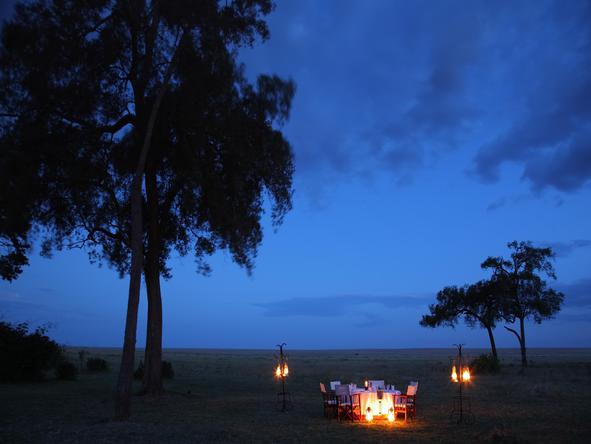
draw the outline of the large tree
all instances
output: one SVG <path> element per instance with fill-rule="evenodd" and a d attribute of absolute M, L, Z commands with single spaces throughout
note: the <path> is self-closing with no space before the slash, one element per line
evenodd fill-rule
<path fill-rule="evenodd" d="M 506 321 L 512 324 L 519 321 L 519 331 L 507 326 L 504 327 L 516 336 L 520 346 L 522 363 L 522 367 L 527 367 L 525 321 L 530 319 L 539 324 L 545 319 L 552 318 L 560 309 L 564 298 L 563 294 L 547 286 L 541 275 L 556 279 L 554 268 L 552 262 L 554 255 L 551 248 L 536 248 L 529 242 L 522 242 L 514 241 L 507 244 L 508 248 L 512 250 L 510 258 L 506 259 L 502 257 L 489 257 L 481 264 L 481 268 L 492 270 L 493 274 L 492 280 L 496 282 L 497 288 L 503 303 L 503 316 Z"/>
<path fill-rule="evenodd" d="M 462 287 L 452 286 L 446 287 L 437 294 L 437 303 L 429 306 L 430 313 L 423 316 L 419 324 L 425 327 L 447 326 L 454 327 L 462 318 L 468 326 L 473 327 L 478 324 L 487 330 L 490 342 L 492 355 L 498 360 L 493 331 L 498 321 L 502 319 L 502 306 L 496 281 L 483 280 L 471 285 Z"/>
<path fill-rule="evenodd" d="M 117 417 L 128 417 L 141 273 L 143 268 L 149 300 L 146 390 L 152 392 L 161 390 L 160 370 L 162 322 L 159 279 L 170 274 L 165 262 L 173 248 L 183 254 L 193 251 L 203 271 L 208 266 L 200 260 L 220 247 L 229 249 L 237 263 L 250 270 L 262 237 L 260 221 L 265 196 L 269 197 L 275 224 L 291 207 L 292 152 L 277 126 L 288 117 L 294 85 L 276 77 L 262 76 L 251 86 L 236 60 L 237 48 L 269 36 L 263 17 L 273 9 L 270 0 L 202 1 L 60 1 L 17 4 L 14 18 L 3 27 L 0 57 L 0 248 L 0 271 L 5 279 L 15 279 L 27 263 L 31 245 L 41 236 L 44 253 L 65 247 L 85 247 L 93 260 L 103 260 L 130 277 L 124 348 L 118 387 Z"/>

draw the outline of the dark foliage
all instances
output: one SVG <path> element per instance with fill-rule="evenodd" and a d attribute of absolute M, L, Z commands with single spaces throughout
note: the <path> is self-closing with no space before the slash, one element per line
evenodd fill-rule
<path fill-rule="evenodd" d="M 174 371 L 171 362 L 167 361 L 162 361 L 162 378 L 166 379 L 170 379 L 174 378 Z M 144 363 L 141 359 L 137 368 L 134 372 L 134 379 L 138 380 L 142 380 L 144 376 L 145 366 L 144 368 Z"/>
<path fill-rule="evenodd" d="M 43 380 L 46 372 L 52 368 L 60 361 L 62 354 L 60 346 L 46 335 L 46 328 L 39 327 L 31 333 L 27 322 L 14 325 L 4 322 L 0 322 L 0 382 L 38 381 Z"/>
<path fill-rule="evenodd" d="M 107 361 L 101 358 L 89 358 L 87 361 L 86 366 L 88 371 L 93 372 L 105 372 L 109 370 L 108 364 Z"/>
<path fill-rule="evenodd" d="M 493 274 L 491 281 L 495 282 L 502 302 L 502 312 L 504 320 L 510 324 L 518 324 L 515 329 L 504 325 L 505 329 L 515 335 L 520 346 L 522 358 L 522 367 L 527 367 L 525 328 L 525 321 L 531 319 L 538 325 L 544 320 L 553 318 L 560 310 L 565 295 L 547 286 L 546 280 L 541 279 L 544 275 L 551 279 L 557 279 L 553 265 L 554 254 L 551 248 L 542 248 L 534 247 L 530 241 L 522 242 L 514 241 L 507 244 L 512 253 L 508 259 L 501 257 L 489 257 L 480 265 L 484 269 L 491 270 Z"/>
<path fill-rule="evenodd" d="M 482 374 L 489 373 L 494 374 L 500 372 L 501 368 L 499 359 L 498 359 L 491 354 L 482 354 L 473 360 L 470 364 L 470 369 L 476 374 Z"/>
<path fill-rule="evenodd" d="M 174 378 L 174 372 L 171 361 L 162 361 L 162 377 L 166 379 L 170 379 Z"/>
<path fill-rule="evenodd" d="M 474 284 L 461 287 L 452 286 L 446 287 L 437 294 L 437 303 L 429 306 L 430 313 L 422 317 L 420 325 L 426 327 L 433 327 L 445 326 L 454 327 L 462 318 L 468 326 L 473 327 L 477 325 L 487 330 L 491 346 L 491 351 L 495 358 L 497 354 L 493 331 L 497 322 L 503 318 L 501 294 L 497 282 L 493 280 L 483 280 Z"/>
<path fill-rule="evenodd" d="M 56 368 L 56 378 L 63 380 L 76 380 L 78 375 L 78 369 L 76 365 L 68 361 L 61 361 Z"/>
<path fill-rule="evenodd" d="M 126 330 L 121 392 L 128 396 L 132 378 L 136 328 L 141 266 L 151 284 L 148 300 L 153 312 L 149 317 L 145 379 L 157 390 L 161 351 L 161 316 L 160 277 L 171 277 L 167 262 L 175 250 L 182 256 L 194 254 L 199 272 L 210 272 L 206 258 L 220 248 L 228 251 L 236 263 L 251 272 L 263 235 L 261 217 L 268 207 L 273 225 L 278 226 L 292 206 L 293 153 L 280 127 L 287 120 L 295 90 L 294 82 L 271 75 L 261 75 L 252 83 L 238 59 L 240 48 L 270 37 L 265 18 L 274 8 L 272 0 L 131 2 L 116 0 L 107 1 L 41 0 L 17 3 L 11 20 L 3 25 L 0 49 L 0 278 L 14 280 L 23 270 L 34 242 L 41 242 L 43 255 L 64 248 L 83 248 L 93 261 L 105 261 L 122 275 L 130 273 L 129 326 Z"/>

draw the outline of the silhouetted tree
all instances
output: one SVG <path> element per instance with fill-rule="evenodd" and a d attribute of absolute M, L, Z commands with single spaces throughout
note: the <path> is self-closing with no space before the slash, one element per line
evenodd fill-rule
<path fill-rule="evenodd" d="M 40 235 L 45 255 L 55 248 L 76 247 L 87 248 L 92 260 L 105 260 L 122 274 L 131 274 L 124 346 L 117 391 L 116 417 L 129 416 L 141 272 L 144 268 L 149 303 L 145 390 L 152 393 L 161 390 L 161 345 L 162 323 L 159 278 L 170 276 L 166 263 L 172 248 L 183 254 L 193 251 L 203 272 L 209 269 L 201 257 L 223 247 L 230 250 L 236 262 L 250 270 L 262 237 L 260 216 L 263 211 L 263 195 L 271 198 L 273 222 L 278 225 L 291 206 L 292 149 L 276 126 L 287 118 L 295 86 L 274 76 L 260 76 L 255 87 L 248 82 L 236 60 L 237 48 L 269 36 L 263 17 L 272 11 L 271 0 L 199 1 L 40 1 L 17 5 L 13 20 L 3 27 L 0 60 L 0 204 L 1 277 L 12 280 L 21 272 L 32 244 Z"/>
<path fill-rule="evenodd" d="M 430 314 L 424 315 L 420 322 L 420 326 L 429 327 L 447 326 L 454 327 L 462 318 L 468 326 L 473 327 L 478 324 L 487 330 L 491 346 L 491 351 L 494 358 L 498 358 L 493 332 L 497 321 L 502 320 L 502 306 L 496 281 L 483 280 L 469 286 L 459 287 L 454 286 L 446 287 L 437 293 L 437 303 L 429 306 Z"/>
<path fill-rule="evenodd" d="M 552 318 L 560 309 L 564 298 L 563 294 L 547 287 L 547 283 L 538 274 L 544 274 L 553 279 L 557 279 L 554 270 L 551 260 L 555 257 L 551 248 L 537 248 L 532 246 L 531 242 L 520 242 L 514 241 L 507 244 L 512 252 L 509 260 L 502 257 L 489 257 L 480 265 L 484 269 L 489 269 L 493 271 L 492 281 L 495 281 L 503 303 L 503 317 L 507 322 L 512 323 L 519 321 L 519 332 L 512 328 L 505 326 L 505 328 L 516 336 L 521 349 L 522 367 L 527 367 L 525 328 L 525 319 L 532 319 L 539 324 L 545 319 Z"/>

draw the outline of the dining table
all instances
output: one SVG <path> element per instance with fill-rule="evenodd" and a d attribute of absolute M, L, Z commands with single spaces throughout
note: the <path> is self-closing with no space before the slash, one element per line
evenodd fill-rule
<path fill-rule="evenodd" d="M 366 389 L 362 388 L 355 388 L 351 390 L 351 395 L 355 396 L 359 395 L 361 407 L 361 414 L 365 415 L 369 406 L 373 415 L 378 416 L 387 415 L 390 409 L 394 409 L 395 404 L 400 402 L 399 397 L 402 393 L 400 391 L 393 389 L 384 389 L 382 390 L 374 388 L 370 388 Z"/>

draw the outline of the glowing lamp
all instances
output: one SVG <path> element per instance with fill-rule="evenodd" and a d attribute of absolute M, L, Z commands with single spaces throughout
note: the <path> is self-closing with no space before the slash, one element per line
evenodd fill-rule
<path fill-rule="evenodd" d="M 466 367 L 463 369 L 462 376 L 462 380 L 465 382 L 469 382 L 471 379 L 471 375 L 468 367 Z"/>
<path fill-rule="evenodd" d="M 275 372 L 275 376 L 277 377 L 281 377 L 281 370 L 280 365 L 277 365 L 276 371 Z"/>
<path fill-rule="evenodd" d="M 391 407 L 388 412 L 387 418 L 388 422 L 394 422 L 395 419 L 394 408 Z"/>
<path fill-rule="evenodd" d="M 372 407 L 367 407 L 366 412 L 366 413 L 365 417 L 367 422 L 371 422 L 373 419 L 373 414 L 371 408 Z"/>
<path fill-rule="evenodd" d="M 458 382 L 458 375 L 457 373 L 455 363 L 452 367 L 451 380 L 454 382 Z"/>
<path fill-rule="evenodd" d="M 367 390 L 368 388 L 368 382 L 366 379 L 364 382 L 365 389 Z"/>
<path fill-rule="evenodd" d="M 285 364 L 283 370 L 282 376 L 285 377 L 287 377 L 289 373 L 289 369 L 287 364 Z"/>

